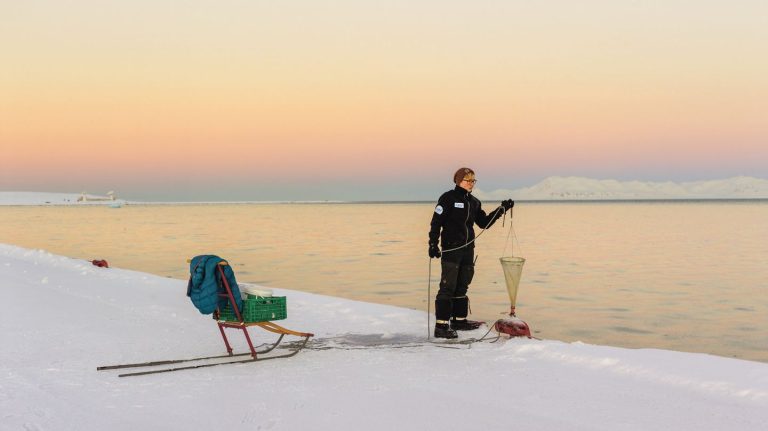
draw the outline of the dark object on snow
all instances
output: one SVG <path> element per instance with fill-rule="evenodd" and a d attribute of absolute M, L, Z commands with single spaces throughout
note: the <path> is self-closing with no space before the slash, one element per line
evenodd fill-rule
<path fill-rule="evenodd" d="M 533 338 L 531 334 L 530 329 L 527 323 L 513 315 L 512 313 L 509 318 L 497 320 L 494 325 L 494 329 L 501 334 L 505 334 L 511 337 L 524 337 Z"/>
<path fill-rule="evenodd" d="M 105 260 L 91 260 L 90 262 L 95 266 L 99 267 L 108 268 L 109 268 L 109 265 L 107 261 Z"/>

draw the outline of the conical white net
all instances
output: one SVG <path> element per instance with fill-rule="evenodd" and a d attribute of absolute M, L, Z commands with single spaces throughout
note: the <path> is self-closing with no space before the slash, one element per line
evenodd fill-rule
<path fill-rule="evenodd" d="M 520 257 L 513 257 L 501 257 L 500 260 L 504 273 L 508 292 L 512 309 L 516 308 L 516 299 L 523 266 L 525 262 L 525 259 Z"/>

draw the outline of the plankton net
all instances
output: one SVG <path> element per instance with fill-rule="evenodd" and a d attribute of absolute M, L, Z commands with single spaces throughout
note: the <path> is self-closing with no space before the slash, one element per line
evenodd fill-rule
<path fill-rule="evenodd" d="M 508 256 L 506 257 L 501 257 L 500 261 L 504 274 L 511 307 L 510 312 L 511 315 L 515 315 L 516 301 L 523 266 L 525 262 L 525 259 L 521 257 Z"/>
<path fill-rule="evenodd" d="M 511 337 L 524 336 L 531 338 L 531 333 L 528 324 L 516 316 L 516 303 L 519 285 L 521 279 L 522 271 L 525 259 L 521 257 L 511 256 L 504 256 L 507 247 L 505 243 L 505 249 L 500 258 L 500 262 L 504 273 L 508 295 L 510 300 L 510 310 L 508 318 L 500 319 L 495 322 L 494 327 L 500 334 L 505 334 Z M 510 230 L 506 240 L 509 244 L 510 235 L 513 231 L 513 227 L 510 220 Z"/>

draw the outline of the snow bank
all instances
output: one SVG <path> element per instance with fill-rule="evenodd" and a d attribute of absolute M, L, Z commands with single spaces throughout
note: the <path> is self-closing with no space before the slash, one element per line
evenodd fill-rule
<path fill-rule="evenodd" d="M 0 429 L 65 430 L 317 429 L 350 430 L 472 429 L 587 430 L 768 430 L 768 364 L 695 354 L 655 350 L 633 350 L 576 343 L 516 339 L 466 345 L 439 345 L 426 343 L 426 315 L 422 312 L 274 288 L 275 294 L 288 296 L 288 320 L 278 322 L 289 328 L 317 334 L 310 347 L 293 358 L 120 379 L 117 372 L 95 370 L 100 365 L 225 353 L 217 328 L 210 317 L 200 315 L 185 296 L 186 282 L 128 270 L 99 268 L 85 261 L 0 244 L 0 301 L 5 307 L 0 316 L 1 339 L 0 364 Z M 251 330 L 256 344 L 274 341 L 265 331 Z M 229 331 L 238 351 L 244 348 L 240 333 Z M 461 337 L 480 336 L 483 330 Z"/>

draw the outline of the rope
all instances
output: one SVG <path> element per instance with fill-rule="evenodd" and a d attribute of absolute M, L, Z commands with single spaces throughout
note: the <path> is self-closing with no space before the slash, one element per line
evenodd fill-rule
<path fill-rule="evenodd" d="M 431 269 L 432 257 L 429 260 L 429 273 L 428 280 L 427 303 L 428 307 L 427 314 L 428 319 L 427 324 L 427 340 L 429 340 L 431 335 L 430 328 L 431 305 Z"/>
<path fill-rule="evenodd" d="M 449 348 L 458 349 L 462 346 L 469 346 L 472 344 L 480 342 L 488 342 L 492 343 L 498 341 L 501 337 L 500 333 L 496 337 L 486 338 L 495 328 L 495 321 L 481 338 L 458 339 L 445 341 L 446 342 L 429 342 L 425 343 L 415 342 L 407 342 L 387 344 L 359 345 L 326 345 L 325 342 L 332 342 L 333 338 L 325 339 L 321 338 L 313 339 L 303 349 L 320 351 L 325 350 L 367 350 L 390 349 L 421 348 L 426 347 Z M 298 342 L 286 343 L 285 348 L 289 348 Z"/>
<path fill-rule="evenodd" d="M 458 250 L 464 248 L 473 243 L 483 234 L 490 225 L 492 223 L 497 220 L 496 215 L 498 211 L 504 209 L 500 206 L 494 210 L 494 215 L 486 225 L 486 226 L 482 228 L 480 234 L 476 235 L 474 239 L 468 242 L 461 246 L 451 249 L 446 250 L 442 250 L 442 253 L 450 252 Z"/>
<path fill-rule="evenodd" d="M 519 250 L 520 255 L 525 255 L 521 248 L 520 243 L 517 237 L 513 227 L 511 227 L 512 237 L 513 235 L 513 241 L 516 242 Z"/>
<path fill-rule="evenodd" d="M 510 209 L 510 228 L 508 232 L 503 251 L 501 256 L 504 257 L 506 254 L 506 250 L 507 246 L 509 243 L 510 235 L 512 235 L 514 231 L 514 226 L 512 222 L 513 215 L 512 210 L 513 212 L 514 207 Z M 511 255 L 514 256 L 514 241 L 517 240 L 516 235 L 514 235 L 513 238 L 512 248 L 511 251 Z M 518 245 L 519 247 L 519 243 L 518 241 Z M 506 217 L 506 212 L 505 215 Z"/>

